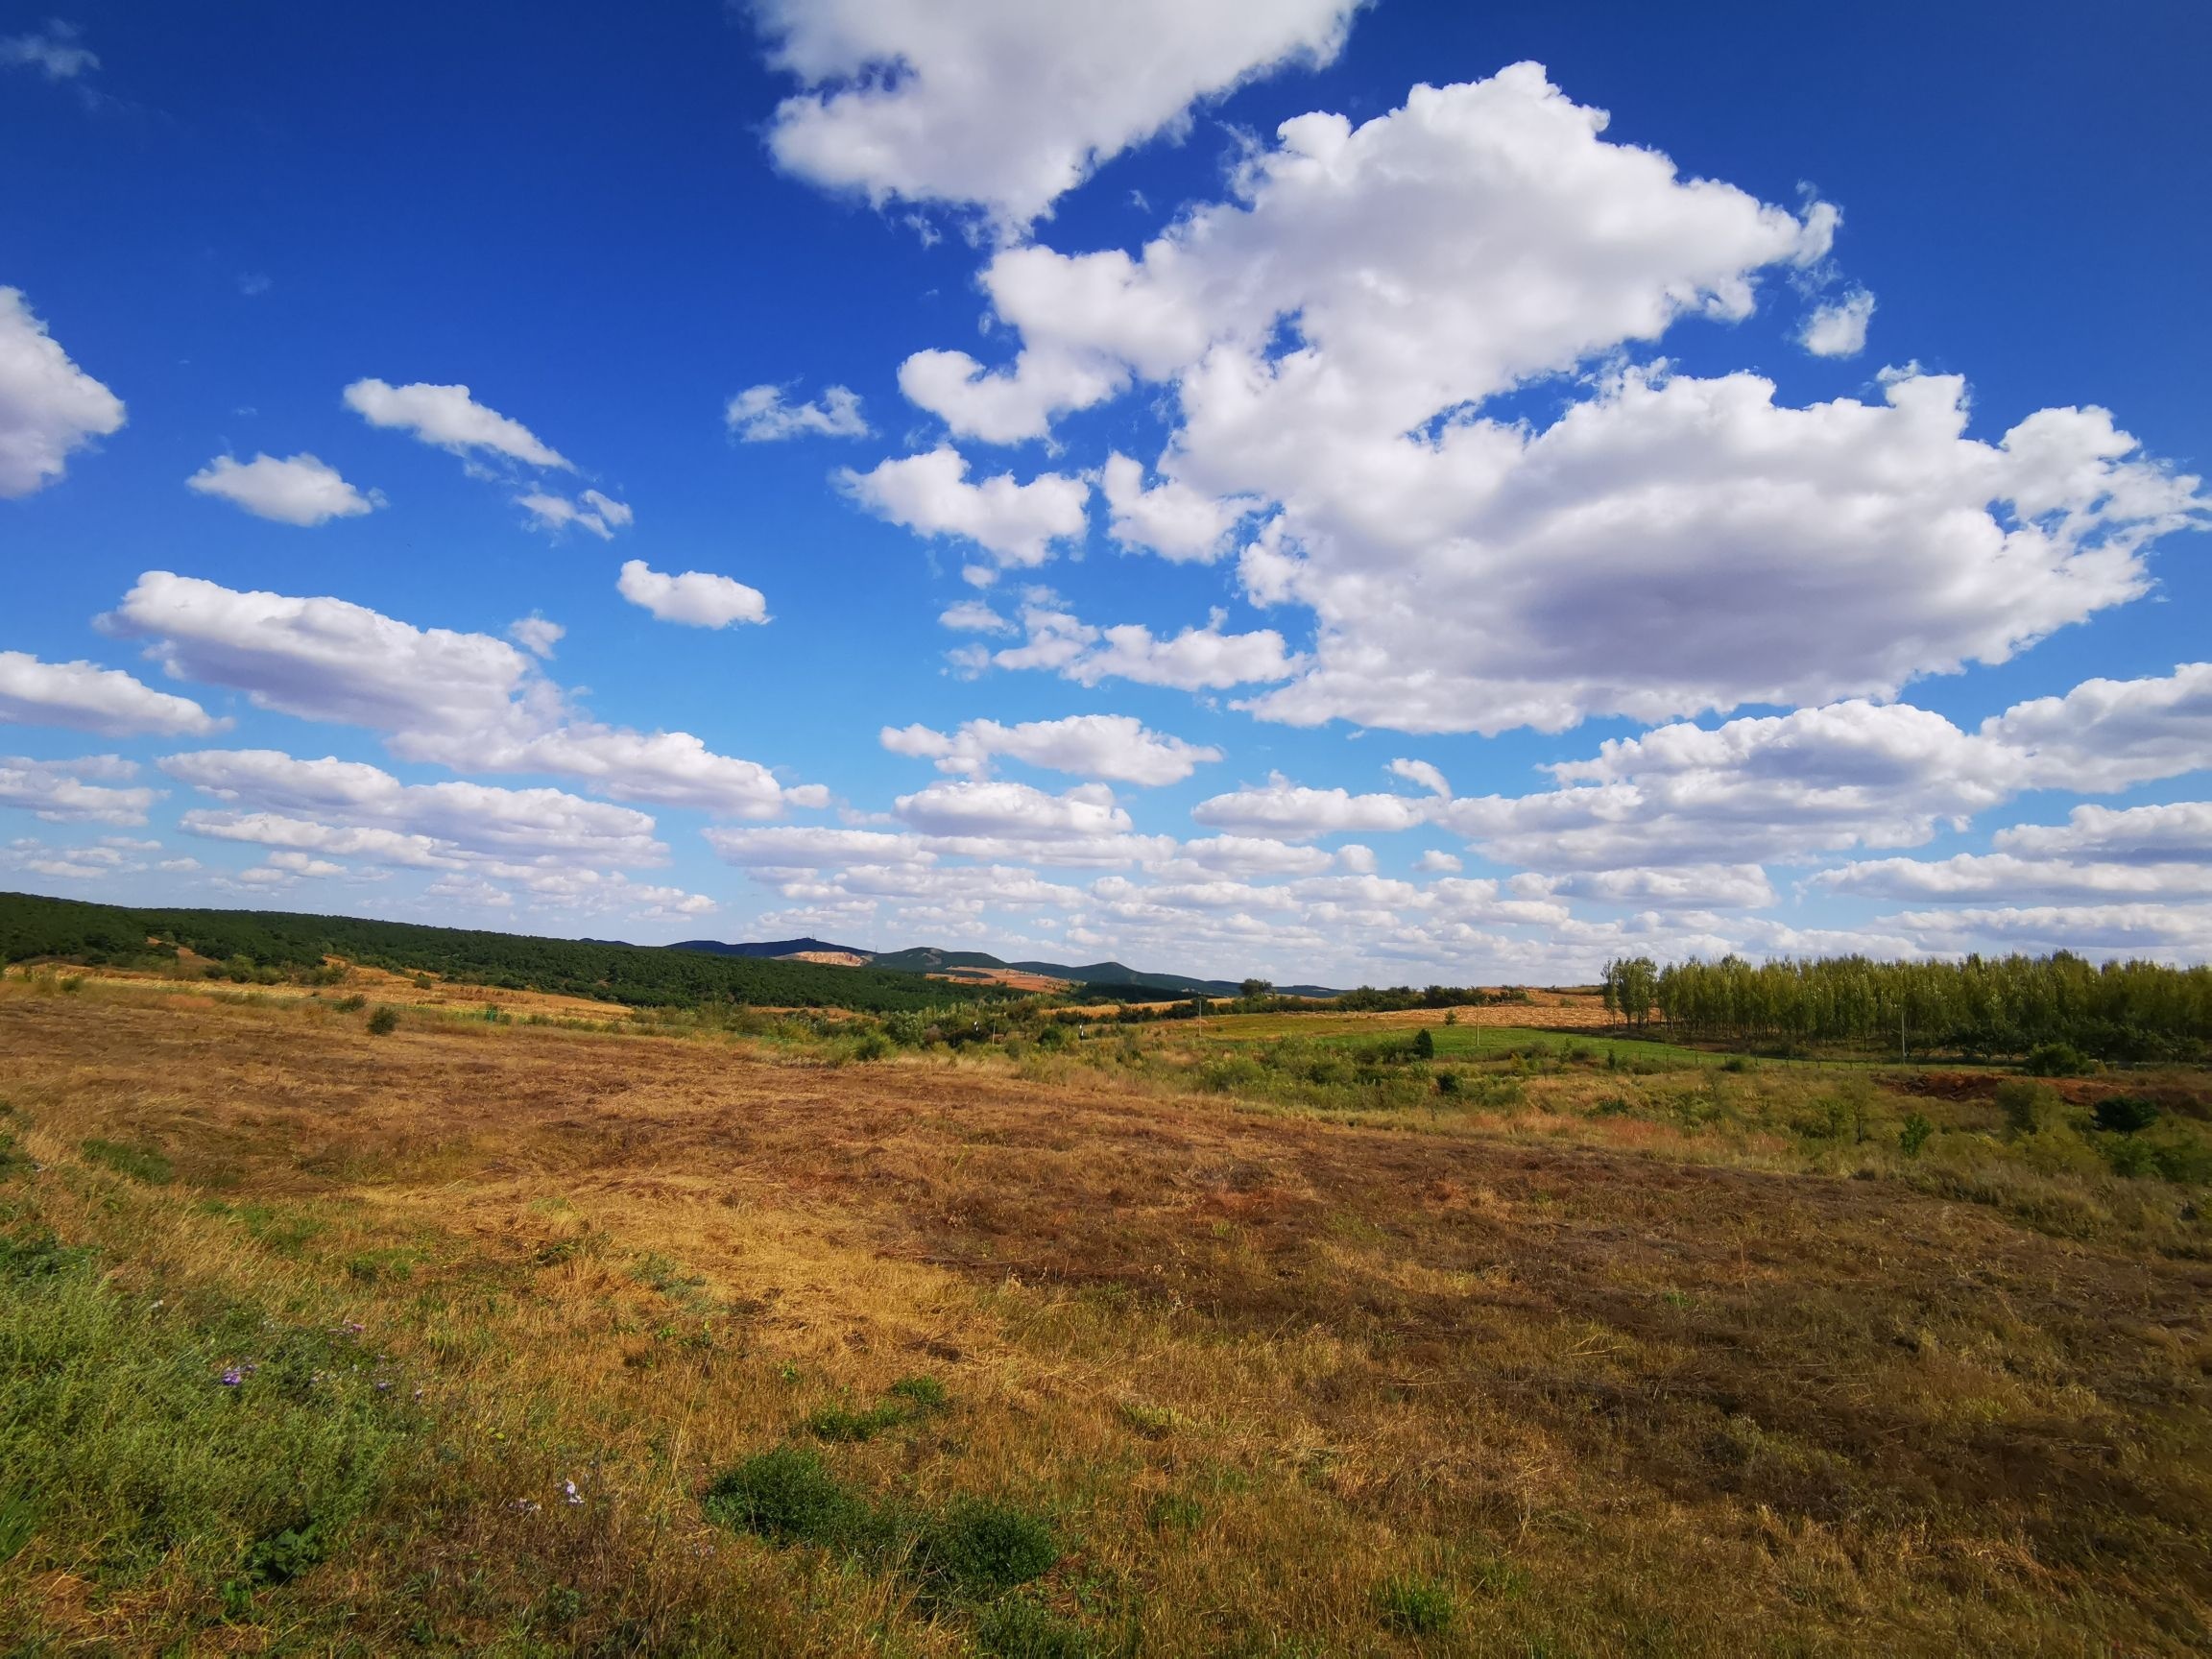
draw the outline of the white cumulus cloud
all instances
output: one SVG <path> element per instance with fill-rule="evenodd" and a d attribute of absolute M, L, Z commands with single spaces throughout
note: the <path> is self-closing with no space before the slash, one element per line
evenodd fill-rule
<path fill-rule="evenodd" d="M 1024 484 L 1006 472 L 972 484 L 966 459 L 948 445 L 926 453 L 886 460 L 866 473 L 846 469 L 838 475 L 843 489 L 870 512 L 926 537 L 961 537 L 991 552 L 1003 565 L 1033 566 L 1049 559 L 1053 546 L 1084 535 L 1090 485 L 1080 477 L 1046 472 Z"/>
<path fill-rule="evenodd" d="M 241 463 L 231 456 L 218 457 L 184 482 L 193 491 L 229 501 L 256 517 L 304 527 L 319 525 L 333 518 L 368 515 L 379 502 L 358 491 L 333 469 L 312 454 L 302 453 L 282 460 L 258 452 L 251 462 Z"/>
<path fill-rule="evenodd" d="M 117 736 L 133 734 L 194 735 L 209 733 L 224 725 L 190 699 L 156 690 L 127 673 L 82 661 L 52 664 L 21 651 L 0 651 L 0 723 L 60 726 Z"/>
<path fill-rule="evenodd" d="M 759 0 L 756 9 L 773 65 L 795 76 L 805 90 L 779 105 L 769 133 L 770 148 L 782 168 L 825 187 L 856 191 L 876 202 L 973 204 L 1008 228 L 1028 224 L 1112 156 L 1177 125 L 1191 105 L 1289 61 L 1326 63 L 1338 50 L 1358 0 L 1128 0 L 1111 7 L 1049 7 L 1010 0 Z"/>
<path fill-rule="evenodd" d="M 67 457 L 95 439 L 115 433 L 126 422 L 125 405 L 109 389 L 78 366 L 31 310 L 25 295 L 16 288 L 0 286 L 0 498 L 24 497 L 63 477 Z"/>
<path fill-rule="evenodd" d="M 573 465 L 519 422 L 475 401 L 468 385 L 417 383 L 395 387 L 378 378 L 362 378 L 344 388 L 345 404 L 375 426 L 407 431 L 421 441 L 463 456 L 476 450 L 500 455 L 534 467 L 573 470 Z"/>
<path fill-rule="evenodd" d="M 642 560 L 631 560 L 622 565 L 616 589 L 631 603 L 644 609 L 660 620 L 717 630 L 737 622 L 763 623 L 768 620 L 763 593 L 728 576 L 697 571 L 671 575 L 652 570 Z"/>
<path fill-rule="evenodd" d="M 1820 357 L 1847 357 L 1859 354 L 1864 348 L 1869 322 L 1876 305 L 1873 295 L 1862 289 L 1816 307 L 1808 318 L 1798 337 L 1806 351 Z"/>

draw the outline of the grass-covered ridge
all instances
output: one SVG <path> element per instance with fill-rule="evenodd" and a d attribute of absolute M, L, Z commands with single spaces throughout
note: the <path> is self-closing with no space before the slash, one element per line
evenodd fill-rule
<path fill-rule="evenodd" d="M 268 911 L 130 908 L 17 894 L 0 894 L 0 964 L 40 960 L 124 967 L 176 963 L 179 947 L 211 962 L 281 976 L 317 974 L 328 958 L 403 973 L 428 973 L 469 983 L 583 997 L 636 1007 L 753 1006 L 913 1010 L 983 1000 L 1006 993 L 951 984 L 887 970 L 858 969 L 332 916 Z"/>

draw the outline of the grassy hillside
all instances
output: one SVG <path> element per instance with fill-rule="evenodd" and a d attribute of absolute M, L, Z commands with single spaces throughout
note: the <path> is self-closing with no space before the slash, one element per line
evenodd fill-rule
<path fill-rule="evenodd" d="M 1727 1060 L 1652 1044 L 1367 1021 L 1357 1042 L 1262 1040 L 1270 1015 L 1126 1027 L 1089 1019 L 875 1063 L 787 1046 L 464 1022 L 410 1012 L 385 1036 L 324 999 L 239 1002 L 44 977 L 0 985 L 0 1651 L 997 1656 L 1291 1656 L 2203 1653 L 2212 1600 L 2212 1077 L 2179 1070 L 2068 1081 Z"/>
<path fill-rule="evenodd" d="M 314 974 L 327 957 L 400 972 L 422 972 L 501 988 L 563 993 L 637 1007 L 693 1007 L 726 1002 L 760 1006 L 911 1010 L 975 1000 L 995 993 L 887 971 L 733 957 L 601 942 L 555 939 L 351 918 L 277 912 L 186 909 L 134 909 L 16 894 L 0 894 L 0 964 L 41 959 L 123 966 L 175 961 L 178 947 L 218 963 L 283 974 Z"/>

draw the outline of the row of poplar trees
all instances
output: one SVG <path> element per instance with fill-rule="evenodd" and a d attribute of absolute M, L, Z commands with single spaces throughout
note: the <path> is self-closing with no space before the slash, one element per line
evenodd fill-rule
<path fill-rule="evenodd" d="M 2096 1057 L 2120 1060 L 2194 1058 L 2212 1045 L 2212 966 L 2178 968 L 2142 961 L 2093 963 L 2067 951 L 2046 956 L 1969 957 L 1955 961 L 1877 961 L 1862 956 L 1750 962 L 1737 956 L 1659 966 L 1647 956 L 1607 963 L 1602 985 L 1607 1008 L 1632 1026 L 1662 1017 L 1671 1029 L 1694 1038 L 1807 1043 L 1899 1044 L 1975 1054 L 2019 1054 L 2044 1044 L 2066 1044 Z"/>

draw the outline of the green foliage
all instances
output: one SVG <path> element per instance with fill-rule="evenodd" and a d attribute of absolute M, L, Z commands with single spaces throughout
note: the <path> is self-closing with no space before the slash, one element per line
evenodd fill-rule
<path fill-rule="evenodd" d="M 1670 965 L 1657 974 L 1656 1004 L 1670 1025 L 1696 1038 L 1768 1041 L 1791 1046 L 1805 1043 L 1846 1043 L 1918 1049 L 1941 1047 L 1978 1055 L 2040 1054 L 2037 1066 L 2080 1066 L 2084 1056 L 2111 1061 L 2189 1060 L 2212 1046 L 2212 967 L 2175 968 L 2150 962 L 2091 963 L 2067 951 L 2044 957 L 1967 958 L 1960 961 L 1879 962 L 1862 956 L 1750 963 L 1739 957 Z"/>
<path fill-rule="evenodd" d="M 907 1413 L 901 1406 L 885 1403 L 865 1410 L 857 1411 L 840 1407 L 824 1407 L 811 1413 L 807 1420 L 807 1428 L 817 1438 L 833 1442 L 863 1442 L 905 1421 Z"/>
<path fill-rule="evenodd" d="M 365 1026 L 370 1034 L 377 1036 L 389 1035 L 397 1028 L 399 1018 L 397 1010 L 388 1005 L 379 1005 L 369 1018 Z"/>
<path fill-rule="evenodd" d="M 1926 1117 L 1916 1111 L 1907 1115 L 1899 1134 L 1899 1148 L 1906 1158 L 1917 1158 L 1934 1133 L 1934 1125 Z"/>
<path fill-rule="evenodd" d="M 1195 1498 L 1181 1494 L 1164 1493 L 1153 1499 L 1146 1511 L 1148 1524 L 1157 1531 L 1191 1532 L 1205 1521 L 1204 1504 Z"/>
<path fill-rule="evenodd" d="M 2045 1042 L 2032 1046 L 2023 1062 L 2023 1070 L 2030 1075 L 2041 1077 L 2076 1076 L 2084 1074 L 2092 1068 L 2084 1056 L 2071 1045 L 2063 1042 Z"/>
<path fill-rule="evenodd" d="M 135 1180 L 151 1185 L 166 1185 L 174 1179 L 174 1165 L 168 1157 L 156 1148 L 96 1139 L 84 1141 L 81 1149 L 85 1158 Z"/>
<path fill-rule="evenodd" d="M 888 1393 L 907 1401 L 917 1407 L 926 1410 L 941 1409 L 948 1404 L 948 1394 L 943 1384 L 935 1379 L 921 1375 L 911 1375 L 899 1379 L 889 1385 Z"/>
<path fill-rule="evenodd" d="M 2096 1103 L 2093 1116 L 2097 1129 L 2117 1134 L 2131 1135 L 2149 1128 L 2157 1121 L 2161 1112 L 2155 1102 L 2139 1096 L 2121 1094 L 2108 1097 Z"/>
<path fill-rule="evenodd" d="M 946 1514 L 926 1528 L 917 1546 L 916 1558 L 926 1577 L 960 1593 L 979 1597 L 1000 1594 L 1043 1575 L 1056 1564 L 1063 1552 L 1049 1526 L 1022 1510 L 1002 1503 L 972 1499 L 956 1501 Z"/>
<path fill-rule="evenodd" d="M 2057 1119 L 2062 1104 L 2057 1093 L 2046 1084 L 2008 1078 L 1999 1084 L 1996 1094 L 1996 1104 L 2004 1115 L 2008 1132 L 2014 1137 L 2030 1136 L 2052 1126 Z"/>
<path fill-rule="evenodd" d="M 204 1593 L 248 1607 L 255 1592 L 303 1574 L 382 1490 L 392 1458 L 412 1428 L 409 1412 L 354 1340 L 339 1333 L 283 1324 L 253 1304 L 178 1304 L 127 1295 L 108 1285 L 92 1252 L 62 1247 L 49 1233 L 0 1236 L 0 1557 L 30 1557 L 35 1571 L 62 1570 L 124 1587 L 156 1571 L 180 1572 Z"/>
<path fill-rule="evenodd" d="M 1415 1059 L 1426 1061 L 1433 1059 L 1436 1051 L 1436 1045 L 1433 1033 L 1427 1027 L 1421 1027 L 1417 1032 L 1413 1041 L 1412 1049 Z"/>
<path fill-rule="evenodd" d="M 1600 980 L 1605 1008 L 1635 1027 L 1645 1025 L 1659 1003 L 1659 969 L 1648 956 L 1630 959 L 1617 959 L 1606 964 Z"/>
<path fill-rule="evenodd" d="M 748 1458 L 719 1476 L 707 1489 L 702 1504 L 709 1520 L 781 1543 L 806 1543 L 833 1549 L 854 1547 L 871 1531 L 871 1505 L 838 1480 L 814 1451 L 784 1445 Z"/>
<path fill-rule="evenodd" d="M 1089 1659 L 1102 1651 L 1090 1633 L 1023 1597 L 1008 1597 L 985 1608 L 975 1622 L 974 1639 L 977 1651 L 994 1659 Z"/>
<path fill-rule="evenodd" d="M 1378 1612 L 1383 1626 L 1399 1634 L 1417 1636 L 1440 1634 L 1451 1627 L 1458 1614 L 1457 1602 L 1448 1586 L 1437 1580 L 1411 1576 L 1398 1576 L 1384 1582 L 1376 1593 Z"/>
<path fill-rule="evenodd" d="M 242 982 L 333 982 L 342 971 L 325 967 L 326 956 L 419 976 L 429 972 L 457 982 L 565 994 L 637 1007 L 757 1006 L 917 1010 L 1007 999 L 1002 988 L 955 985 L 915 974 L 586 941 L 560 940 L 343 917 L 255 911 L 134 909 L 16 894 L 0 894 L 0 963 L 43 960 L 177 968 L 179 947 L 214 961 L 217 974 Z"/>

